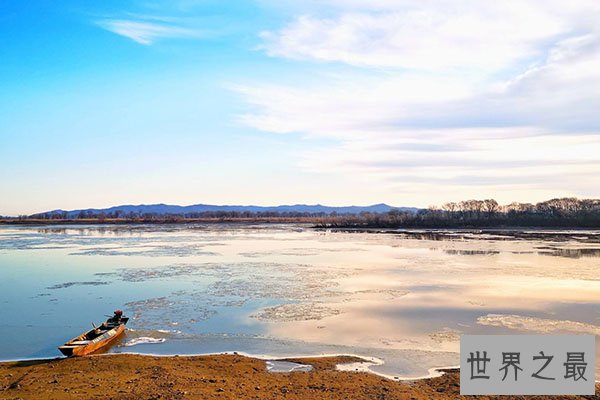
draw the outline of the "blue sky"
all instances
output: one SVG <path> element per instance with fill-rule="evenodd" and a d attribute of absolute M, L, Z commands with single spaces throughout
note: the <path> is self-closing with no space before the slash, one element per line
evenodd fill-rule
<path fill-rule="evenodd" d="M 0 214 L 13 215 L 57 208 L 101 207 L 124 203 L 237 204 L 325 203 L 334 205 L 385 202 L 395 205 L 425 206 L 467 198 L 497 198 L 500 202 L 541 200 L 557 196 L 598 197 L 600 165 L 600 112 L 600 34 L 597 22 L 600 12 L 598 2 L 511 1 L 495 4 L 474 1 L 424 2 L 403 0 L 249 1 L 105 1 L 92 3 L 6 0 L 0 6 Z"/>

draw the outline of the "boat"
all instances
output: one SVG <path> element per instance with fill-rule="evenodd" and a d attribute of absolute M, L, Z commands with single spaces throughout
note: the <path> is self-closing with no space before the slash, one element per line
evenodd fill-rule
<path fill-rule="evenodd" d="M 107 346 L 124 333 L 129 318 L 124 316 L 122 310 L 116 310 L 113 317 L 108 319 L 100 325 L 70 340 L 58 348 L 64 355 L 69 357 L 74 356 L 84 356 L 98 351 Z"/>

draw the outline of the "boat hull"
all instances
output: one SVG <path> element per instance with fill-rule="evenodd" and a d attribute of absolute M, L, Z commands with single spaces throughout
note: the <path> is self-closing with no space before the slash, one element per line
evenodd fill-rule
<path fill-rule="evenodd" d="M 64 345 L 57 348 L 66 356 L 71 357 L 84 356 L 99 351 L 115 341 L 120 336 L 124 333 L 125 329 L 125 323 L 113 328 L 94 339 L 83 345 L 79 345 L 75 344 L 79 338 L 74 339 L 68 342 Z"/>

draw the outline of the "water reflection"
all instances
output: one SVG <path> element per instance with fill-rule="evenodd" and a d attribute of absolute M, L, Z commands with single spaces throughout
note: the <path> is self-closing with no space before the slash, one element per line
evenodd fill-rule
<path fill-rule="evenodd" d="M 600 248 L 589 248 L 573 249 L 555 248 L 548 251 L 541 251 L 537 253 L 543 255 L 566 257 L 569 258 L 576 258 L 574 259 L 585 257 L 600 257 Z"/>
<path fill-rule="evenodd" d="M 595 230 L 561 230 L 557 231 L 547 230 L 523 230 L 501 229 L 471 229 L 419 230 L 389 229 L 352 229 L 340 228 L 329 230 L 335 232 L 389 234 L 396 235 L 403 238 L 432 241 L 475 240 L 489 240 L 512 241 L 519 240 L 536 241 L 534 240 L 559 242 L 570 241 L 590 243 L 600 243 L 600 232 Z"/>
<path fill-rule="evenodd" d="M 488 250 L 464 250 L 446 249 L 448 250 L 444 250 L 447 254 L 458 255 L 493 255 L 500 254 L 500 251 Z"/>
<path fill-rule="evenodd" d="M 0 300 L 6 317 L 0 325 L 0 335 L 7 340 L 0 344 L 0 358 L 56 356 L 56 346 L 100 320 L 105 313 L 121 307 L 132 317 L 125 347 L 115 347 L 111 351 L 134 351 L 165 354 L 237 351 L 278 356 L 329 353 L 348 353 L 384 359 L 385 364 L 372 367 L 394 375 L 411 376 L 424 375 L 430 367 L 457 364 L 458 339 L 462 333 L 567 332 L 599 334 L 600 325 L 599 231 L 554 232 L 526 231 L 407 231 L 383 233 L 348 231 L 316 231 L 305 225 L 199 225 L 68 226 L 52 227 L 0 227 Z"/>
<path fill-rule="evenodd" d="M 511 251 L 510 254 L 536 254 L 546 256 L 573 258 L 592 257 L 600 257 L 600 249 L 596 248 L 567 248 L 545 247 L 540 247 L 537 249 L 542 251 Z M 496 250 L 469 250 L 447 249 L 442 249 L 445 253 L 453 255 L 471 256 L 488 255 L 499 255 L 503 252 Z M 435 251 L 435 248 L 431 249 Z"/>

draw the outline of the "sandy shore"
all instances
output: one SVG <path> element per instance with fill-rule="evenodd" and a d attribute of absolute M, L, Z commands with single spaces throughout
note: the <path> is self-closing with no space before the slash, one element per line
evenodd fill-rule
<path fill-rule="evenodd" d="M 307 358 L 292 360 L 312 365 L 314 369 L 310 372 L 272 373 L 267 371 L 265 361 L 237 355 L 185 356 L 160 357 L 124 354 L 114 354 L 65 359 L 11 362 L 0 363 L 0 399 L 9 399 L 213 399 L 415 399 L 459 399 L 459 376 L 457 370 L 449 370 L 441 377 L 411 381 L 394 381 L 369 373 L 336 371 L 336 364 L 359 361 L 355 358 L 346 356 L 319 358 Z M 600 399 L 600 385 L 597 383 L 596 396 L 574 396 L 573 399 Z M 501 396 L 503 400 L 521 397 Z M 550 399 L 555 397 L 544 396 L 539 398 Z M 467 400 L 480 397 L 467 396 Z"/>

